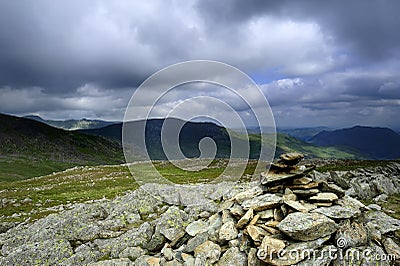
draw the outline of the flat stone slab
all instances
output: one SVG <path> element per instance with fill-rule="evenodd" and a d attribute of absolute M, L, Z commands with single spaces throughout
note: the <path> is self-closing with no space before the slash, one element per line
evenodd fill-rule
<path fill-rule="evenodd" d="M 255 211 L 260 211 L 273 208 L 279 205 L 282 199 L 282 198 L 274 194 L 264 194 L 262 195 L 261 195 L 251 199 L 245 200 L 242 204 L 243 209 L 247 210 L 251 208 Z"/>
<path fill-rule="evenodd" d="M 310 189 L 317 188 L 319 187 L 319 183 L 317 182 L 310 182 L 306 184 L 297 184 L 286 186 L 287 188 L 294 189 Z"/>
<path fill-rule="evenodd" d="M 279 156 L 280 160 L 285 164 L 290 165 L 294 165 L 300 162 L 304 157 L 304 155 L 296 152 L 291 152 L 293 153 L 286 153 Z"/>
<path fill-rule="evenodd" d="M 310 212 L 320 213 L 330 218 L 335 219 L 348 219 L 360 213 L 361 212 L 357 209 L 353 208 L 349 206 L 345 207 L 338 205 L 333 205 L 335 206 L 328 207 L 324 207 L 318 208 Z"/>
<path fill-rule="evenodd" d="M 248 224 L 253 217 L 254 215 L 253 209 L 250 208 L 244 215 L 241 219 L 240 218 L 236 225 L 237 228 L 241 228 Z"/>
<path fill-rule="evenodd" d="M 367 210 L 367 208 L 363 203 L 356 199 L 349 196 L 344 196 L 344 197 L 338 200 L 337 203 L 338 205 L 346 207 L 349 206 L 358 209 Z"/>
<path fill-rule="evenodd" d="M 265 173 L 261 173 L 261 183 L 262 185 L 271 186 L 276 185 L 276 184 L 291 180 L 295 178 L 302 177 L 302 172 L 300 171 L 296 173 L 285 174 L 281 174 Z"/>
<path fill-rule="evenodd" d="M 207 231 L 209 226 L 209 225 L 208 221 L 198 220 L 191 223 L 186 227 L 185 231 L 191 236 L 196 236 L 196 235 Z"/>
<path fill-rule="evenodd" d="M 308 184 L 313 181 L 311 178 L 307 177 L 300 177 L 302 178 L 297 178 L 293 180 L 293 185 L 304 185 Z"/>
<path fill-rule="evenodd" d="M 266 210 L 258 212 L 258 216 L 259 215 L 261 219 L 270 219 L 274 217 L 273 210 L 271 209 L 267 209 L 269 210 Z"/>
<path fill-rule="evenodd" d="M 317 208 L 318 207 L 312 204 L 306 203 L 301 203 L 297 201 L 289 200 L 285 200 L 284 203 L 290 207 L 298 211 L 303 212 L 308 212 L 313 210 Z"/>
<path fill-rule="evenodd" d="M 248 225 L 246 229 L 249 235 L 253 240 L 254 241 L 261 241 L 265 235 L 266 236 L 268 234 L 263 228 L 256 226 L 252 225 Z"/>
<path fill-rule="evenodd" d="M 260 187 L 256 186 L 258 187 L 254 187 L 239 193 L 235 195 L 233 199 L 239 203 L 239 204 L 243 203 L 244 200 L 249 199 L 262 194 L 263 192 L 263 191 Z"/>
<path fill-rule="evenodd" d="M 338 196 L 336 194 L 329 192 L 321 192 L 323 193 L 318 193 L 318 194 L 309 198 L 310 201 L 325 202 L 335 202 L 333 201 L 338 200 Z"/>
<path fill-rule="evenodd" d="M 332 183 L 329 183 L 325 181 L 321 182 L 321 191 L 324 192 L 330 192 L 334 193 L 340 197 L 346 196 L 345 195 L 346 191 L 337 185 Z"/>
<path fill-rule="evenodd" d="M 303 190 L 299 189 L 295 189 L 297 190 L 293 190 L 292 192 L 297 195 L 301 197 L 308 197 L 316 195 L 321 192 L 317 189 L 307 189 Z"/>
<path fill-rule="evenodd" d="M 338 225 L 331 219 L 322 214 L 316 213 L 309 213 L 298 212 L 290 214 L 282 221 L 276 227 L 282 232 L 294 239 L 304 241 L 309 241 L 313 240 L 330 235 L 338 229 Z"/>
<path fill-rule="evenodd" d="M 284 241 L 279 239 L 274 238 L 269 236 L 265 236 L 262 241 L 261 245 L 260 246 L 261 249 L 264 250 L 274 253 L 278 253 L 279 251 L 284 249 L 286 245 Z"/>

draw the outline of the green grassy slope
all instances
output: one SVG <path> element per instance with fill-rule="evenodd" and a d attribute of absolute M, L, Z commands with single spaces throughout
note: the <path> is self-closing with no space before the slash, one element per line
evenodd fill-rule
<path fill-rule="evenodd" d="M 344 150 L 334 147 L 321 147 L 311 144 L 305 142 L 289 135 L 281 133 L 276 133 L 276 146 L 275 157 L 288 152 L 298 152 L 304 154 L 307 158 L 336 159 L 350 159 L 361 158 L 361 155 L 354 152 L 350 150 Z M 260 143 L 261 139 L 261 135 L 252 134 L 248 136 L 252 143 Z M 264 141 L 268 147 L 272 147 L 273 139 L 274 135 L 265 135 Z M 237 137 L 242 135 L 236 134 Z"/>
<path fill-rule="evenodd" d="M 138 185 L 133 177 L 142 177 L 144 175 L 150 179 L 152 174 L 147 172 L 149 162 L 142 162 L 134 165 L 133 172 L 133 176 L 126 165 L 81 166 L 72 168 L 64 171 L 40 177 L 11 182 L 0 182 L 0 198 L 14 202 L 11 204 L 7 204 L 0 209 L 0 222 L 11 221 L 21 222 L 28 218 L 32 221 L 45 216 L 50 213 L 59 211 L 60 209 L 51 207 L 76 202 L 82 202 L 104 198 L 113 198 L 118 195 L 122 195 L 127 191 L 137 189 Z M 221 174 L 225 168 L 228 160 L 224 159 L 219 159 L 213 161 L 208 168 L 197 171 L 185 171 L 177 168 L 168 162 L 162 161 L 154 162 L 154 165 L 161 174 L 172 182 L 182 184 L 186 183 L 207 182 L 211 181 L 217 176 Z M 319 168 L 318 171 L 344 170 L 355 169 L 361 167 L 370 167 L 379 165 L 383 166 L 388 164 L 388 161 L 368 161 L 346 160 L 336 160 L 334 164 L 325 169 Z M 254 172 L 257 161 L 250 161 L 246 170 L 241 180 L 248 180 L 250 175 L 258 176 L 260 172 Z M 393 195 L 388 201 L 387 206 L 399 213 L 398 203 L 400 199 L 400 195 Z M 17 216 L 11 216 L 16 213 L 20 215 Z"/>
<path fill-rule="evenodd" d="M 49 209 L 51 207 L 74 202 L 80 202 L 104 198 L 113 198 L 118 195 L 122 195 L 127 191 L 137 189 L 138 185 L 133 177 L 142 177 L 145 175 L 150 181 L 154 172 L 148 173 L 148 168 L 149 162 L 141 162 L 134 165 L 133 170 L 133 176 L 126 165 L 81 166 L 44 176 L 11 182 L 0 182 L 0 198 L 14 201 L 15 204 L 7 204 L 0 209 L 0 222 L 7 221 L 23 221 L 29 217 L 33 220 L 57 211 L 56 209 Z M 224 170 L 229 160 L 221 159 L 212 162 L 208 168 L 196 171 L 184 171 L 167 162 L 153 162 L 158 172 L 172 182 L 180 184 L 212 181 L 216 177 L 220 175 Z M 243 175 L 247 178 L 252 174 L 259 175 L 259 172 L 254 173 L 258 161 L 250 161 Z M 22 213 L 22 215 L 15 217 L 10 216 L 15 213 Z M 24 201 L 27 197 L 31 200 Z"/>
<path fill-rule="evenodd" d="M 307 141 L 314 136 L 320 132 L 324 130 L 329 130 L 329 128 L 325 127 L 308 127 L 304 128 L 277 128 L 277 132 L 281 133 L 286 134 L 288 135 L 304 141 Z"/>
<path fill-rule="evenodd" d="M 114 164 L 123 162 L 123 156 L 120 144 L 116 141 L 109 140 L 102 137 L 75 132 L 66 131 L 61 129 L 54 128 L 42 123 L 28 119 L 0 114 L 0 181 L 7 181 L 23 179 L 35 176 L 45 175 L 55 171 L 63 170 L 74 165 L 85 165 Z"/>
<path fill-rule="evenodd" d="M 335 147 L 322 147 L 310 144 L 290 136 L 286 134 L 279 133 L 277 136 L 277 155 L 288 152 L 296 151 L 305 154 L 306 157 L 313 158 L 322 158 L 326 159 L 330 158 L 341 159 L 349 159 L 362 158 L 362 155 L 356 153 L 356 152 L 349 150 L 345 150 Z"/>

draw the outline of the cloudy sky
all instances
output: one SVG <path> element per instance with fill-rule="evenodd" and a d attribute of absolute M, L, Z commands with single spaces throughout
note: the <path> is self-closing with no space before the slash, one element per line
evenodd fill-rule
<path fill-rule="evenodd" d="M 183 61 L 197 59 L 217 60 L 230 64 L 242 70 L 257 82 L 270 103 L 278 126 L 292 127 L 317 126 L 343 127 L 357 124 L 387 126 L 400 130 L 400 33 L 400 1 L 393 0 L 305 1 L 215 1 L 211 0 L 195 1 L 108 1 L 104 0 L 70 1 L 35 0 L 27 1 L 2 0 L 0 4 L 0 112 L 18 115 L 37 114 L 48 119 L 93 118 L 122 121 L 126 107 L 133 92 L 149 75 L 169 65 Z M 171 97 L 163 104 L 171 106 L 180 99 Z"/>

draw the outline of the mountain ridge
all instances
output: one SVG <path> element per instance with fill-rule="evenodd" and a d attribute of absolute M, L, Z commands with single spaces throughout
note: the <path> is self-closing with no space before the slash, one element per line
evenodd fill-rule
<path fill-rule="evenodd" d="M 286 152 L 291 152 L 295 151 L 305 153 L 308 157 L 329 158 L 354 159 L 361 156 L 348 150 L 344 150 L 328 147 L 319 147 L 315 145 L 307 143 L 300 139 L 298 139 L 285 133 L 276 133 L 277 139 L 276 156 Z M 121 141 L 122 139 L 122 123 L 119 123 L 98 129 L 78 130 L 88 134 L 95 134 Z M 253 154 L 252 158 L 255 158 L 259 154 L 254 154 L 254 150 L 258 150 L 260 143 L 260 134 L 249 134 L 249 138 L 251 143 Z M 227 129 L 209 122 L 189 122 L 192 124 L 204 125 L 218 128 L 227 134 Z M 158 125 L 158 131 L 160 131 L 161 123 L 164 119 L 154 119 L 148 120 L 151 124 L 157 121 Z M 231 130 L 233 136 L 240 138 L 242 134 Z M 142 123 L 147 120 L 131 121 L 130 123 Z M 197 149 L 198 138 L 197 140 L 193 141 L 196 145 L 192 148 Z M 266 135 L 267 142 L 271 143 L 270 137 Z M 185 136 L 185 130 L 180 134 Z M 160 139 L 155 142 L 160 144 Z"/>
<path fill-rule="evenodd" d="M 375 159 L 396 159 L 400 158 L 400 135 L 390 128 L 365 126 L 356 125 L 350 128 L 339 129 L 331 131 L 323 131 L 311 138 L 310 143 L 320 146 L 325 146 L 344 147 L 353 149 L 363 154 L 368 158 Z"/>
<path fill-rule="evenodd" d="M 119 122 L 114 122 L 102 120 L 94 119 L 88 119 L 84 118 L 80 119 L 56 120 L 44 119 L 41 117 L 37 115 L 28 115 L 23 117 L 26 118 L 47 124 L 48 125 L 58 128 L 68 130 L 89 129 L 101 128 L 102 127 L 106 126 L 111 125 Z"/>
<path fill-rule="evenodd" d="M 329 130 L 329 128 L 327 127 L 320 126 L 318 127 L 313 127 L 293 128 L 277 128 L 277 132 L 284 133 L 304 141 L 308 141 L 309 140 L 317 134 L 325 130 Z"/>

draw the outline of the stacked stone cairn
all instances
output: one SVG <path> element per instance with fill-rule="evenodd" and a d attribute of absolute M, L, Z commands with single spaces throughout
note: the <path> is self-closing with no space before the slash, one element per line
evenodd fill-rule
<path fill-rule="evenodd" d="M 314 164 L 297 166 L 304 156 L 298 153 L 289 153 L 281 155 L 278 161 L 270 165 L 270 171 L 261 174 L 260 184 L 237 194 L 221 204 L 220 211 L 222 218 L 222 224 L 216 241 L 206 241 L 195 249 L 196 265 L 206 265 L 215 263 L 219 265 L 351 265 L 390 265 L 395 263 L 395 258 L 399 259 L 400 249 L 393 239 L 389 237 L 390 233 L 400 229 L 400 221 L 392 218 L 382 212 L 370 212 L 375 206 L 368 207 L 358 200 L 346 195 L 346 190 L 330 180 L 319 180 L 310 174 L 315 168 Z M 207 255 L 226 251 L 218 260 L 218 256 L 204 256 L 201 263 L 196 255 L 207 250 Z M 187 233 L 194 233 L 189 230 L 200 223 L 196 221 L 187 227 Z"/>
<path fill-rule="evenodd" d="M 389 210 L 385 210 L 378 204 L 365 205 L 357 199 L 366 199 L 379 203 L 391 194 L 400 192 L 400 164 L 395 163 L 383 168 L 342 172 L 322 173 L 315 171 L 313 165 L 298 165 L 304 156 L 295 152 L 280 156 L 279 160 L 269 166 L 270 171 L 262 173 L 259 181 L 238 183 L 227 195 L 218 194 L 223 184 L 206 184 L 192 187 L 164 186 L 157 184 L 146 184 L 144 189 L 138 189 L 114 200 L 105 200 L 76 205 L 57 214 L 52 214 L 33 223 L 19 225 L 0 234 L 0 265 L 90 265 L 94 266 L 129 265 L 146 266 L 165 265 L 169 266 L 188 265 L 192 266 L 215 265 L 246 265 L 250 266 L 265 265 L 322 265 L 400 265 L 399 231 L 400 221 L 388 215 Z M 197 201 L 202 198 L 211 200 L 207 203 L 195 206 L 184 206 L 189 199 Z M 155 195 L 163 200 L 158 200 L 148 194 L 149 190 Z"/>

